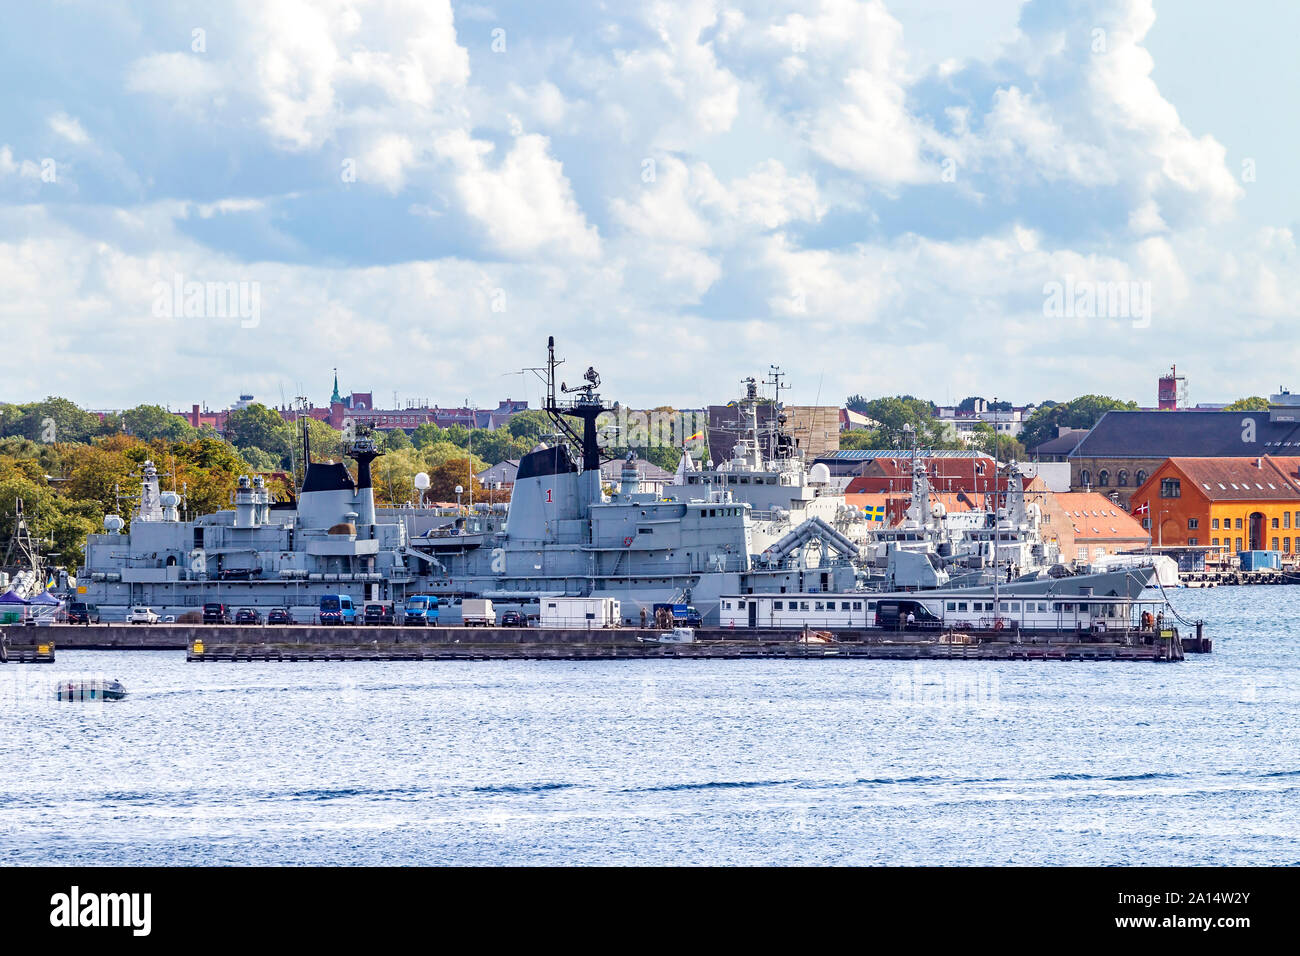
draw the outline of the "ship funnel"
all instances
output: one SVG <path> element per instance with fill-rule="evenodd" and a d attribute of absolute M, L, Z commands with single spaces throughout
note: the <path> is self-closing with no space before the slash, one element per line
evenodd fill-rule
<path fill-rule="evenodd" d="M 627 498 L 640 492 L 640 476 L 636 466 L 636 461 L 634 452 L 629 452 L 623 464 L 620 479 L 620 493 Z"/>

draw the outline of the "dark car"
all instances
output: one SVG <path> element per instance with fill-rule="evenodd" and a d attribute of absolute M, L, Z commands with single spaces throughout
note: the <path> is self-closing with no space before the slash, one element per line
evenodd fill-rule
<path fill-rule="evenodd" d="M 497 624 L 502 627 L 527 627 L 527 622 L 523 615 L 517 611 L 506 611 L 501 616 Z"/>
<path fill-rule="evenodd" d="M 255 608 L 241 608 L 238 612 L 235 619 L 235 624 L 259 624 L 263 623 L 262 615 L 260 611 Z"/>
<path fill-rule="evenodd" d="M 288 625 L 294 623 L 292 615 L 287 608 L 273 608 L 267 613 L 266 622 L 269 625 Z"/>
<path fill-rule="evenodd" d="M 203 623 L 208 624 L 228 624 L 233 622 L 232 612 L 229 606 L 221 603 L 205 603 L 203 610 Z"/>
<path fill-rule="evenodd" d="M 880 600 L 877 605 L 875 620 L 875 626 L 891 630 L 901 630 L 934 629 L 941 626 L 942 622 L 921 603 L 913 600 Z M 914 618 L 911 622 L 907 621 L 909 614 Z"/>
<path fill-rule="evenodd" d="M 68 605 L 67 615 L 68 623 L 81 624 L 100 623 L 100 613 L 97 605 L 80 602 L 73 602 Z"/>
<path fill-rule="evenodd" d="M 364 625 L 395 625 L 394 607 L 390 604 L 376 603 L 365 604 L 364 613 Z"/>

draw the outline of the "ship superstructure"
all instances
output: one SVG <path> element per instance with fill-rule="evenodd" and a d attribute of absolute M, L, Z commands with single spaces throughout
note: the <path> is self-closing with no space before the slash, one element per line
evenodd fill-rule
<path fill-rule="evenodd" d="M 548 345 L 546 408 L 558 434 L 521 458 L 507 512 L 496 506 L 426 523 L 413 535 L 405 517 L 375 510 L 369 465 L 379 453 L 372 439 L 361 437 L 348 451 L 358 464 L 356 480 L 341 462 L 313 462 L 303 431 L 306 471 L 295 502 L 273 502 L 260 478 L 240 478 L 231 510 L 180 521 L 175 492 L 159 492 L 156 469 L 145 467 L 140 506 L 125 534 L 121 517 L 108 516 L 105 534 L 90 536 L 80 580 L 87 586 L 86 602 L 98 604 L 105 620 L 121 619 L 132 605 L 147 605 L 166 617 L 198 612 L 205 602 L 262 607 L 291 607 L 297 620 L 312 620 L 321 595 L 344 593 L 356 600 L 403 600 L 413 593 L 527 602 L 551 595 L 618 597 L 628 623 L 658 602 L 692 602 L 711 623 L 718 619 L 718 597 L 722 592 L 839 590 L 853 587 L 858 546 L 813 514 L 797 525 L 785 521 L 780 539 L 761 529 L 755 505 L 724 485 L 689 499 L 645 492 L 629 462 L 613 495 L 602 492 L 597 420 L 608 408 L 599 395 L 599 375 L 589 367 L 582 384 L 571 388 L 558 381 L 553 339 Z"/>
<path fill-rule="evenodd" d="M 120 515 L 105 516 L 106 533 L 89 536 L 78 582 L 87 589 L 83 600 L 99 606 L 104 620 L 122 619 L 131 606 L 146 605 L 168 618 L 199 613 L 207 602 L 266 608 L 281 606 L 303 608 L 309 621 L 323 594 L 349 593 L 362 601 L 403 587 L 413 580 L 406 563 L 406 524 L 376 522 L 369 463 L 380 454 L 369 436 L 359 438 L 349 451 L 359 464 L 355 481 L 341 462 L 312 462 L 304 431 L 305 474 L 297 500 L 275 503 L 261 476 L 239 477 L 232 508 L 186 521 L 179 517 L 180 494 L 162 490 L 154 462 L 144 462 L 140 499 L 128 528 Z"/>

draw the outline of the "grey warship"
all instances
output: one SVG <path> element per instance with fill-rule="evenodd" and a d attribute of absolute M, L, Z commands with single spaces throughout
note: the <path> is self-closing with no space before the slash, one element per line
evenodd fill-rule
<path fill-rule="evenodd" d="M 295 501 L 275 503 L 260 477 L 240 478 L 233 509 L 181 521 L 175 492 L 160 492 L 157 470 L 146 462 L 140 500 L 127 533 L 119 515 L 105 518 L 106 533 L 89 536 L 78 583 L 86 589 L 84 600 L 98 605 L 104 620 L 123 620 L 131 606 L 148 605 L 165 618 L 196 614 L 209 602 L 255 608 L 288 607 L 298 621 L 313 621 L 321 596 L 346 593 L 356 601 L 402 601 L 417 593 L 452 598 L 481 597 L 524 605 L 545 596 L 574 595 L 618 598 L 628 624 L 660 602 L 693 602 L 708 623 L 717 623 L 720 594 L 765 591 L 847 590 L 854 587 L 859 546 L 813 515 L 786 533 L 787 543 L 776 550 L 758 530 L 753 506 L 722 485 L 689 500 L 641 491 L 636 470 L 629 463 L 612 495 L 601 488 L 598 418 L 610 409 L 599 396 L 599 374 L 589 368 L 582 386 L 557 385 L 553 337 L 548 343 L 546 407 L 557 437 L 521 458 L 508 510 L 473 511 L 451 525 L 413 534 L 405 519 L 376 512 L 370 465 L 381 453 L 370 437 L 359 438 L 348 451 L 357 464 L 356 479 L 341 462 L 314 462 L 303 431 L 305 474 Z M 820 542 L 815 567 L 805 560 L 806 543 Z"/>
<path fill-rule="evenodd" d="M 722 595 L 851 592 L 869 584 L 864 523 L 792 454 L 763 459 L 757 439 L 752 386 L 742 404 L 753 440 L 740 443 L 734 460 L 682 479 L 661 493 L 643 491 L 633 462 L 626 461 L 617 488 L 602 488 L 600 418 L 611 410 L 599 393 L 600 375 L 589 367 L 580 386 L 558 384 L 554 340 L 548 340 L 545 407 L 556 434 L 521 458 L 509 505 L 480 507 L 440 525 L 398 509 L 376 509 L 370 467 L 382 451 L 363 433 L 347 449 L 356 466 L 355 479 L 342 462 L 313 461 L 306 428 L 302 429 L 303 480 L 293 501 L 274 501 L 261 476 L 239 478 L 232 509 L 182 521 L 179 494 L 161 491 L 156 466 L 145 462 L 139 502 L 127 531 L 120 515 L 105 517 L 105 533 L 89 536 L 77 583 L 105 621 L 124 620 L 132 607 L 146 605 L 165 619 L 195 620 L 206 603 L 262 609 L 287 607 L 299 624 L 315 621 L 322 596 L 347 595 L 354 603 L 405 600 L 414 595 L 434 595 L 449 601 L 444 620 L 456 623 L 456 599 L 483 598 L 524 611 L 544 597 L 565 595 L 616 598 L 625 623 L 635 623 L 657 603 L 690 603 L 698 609 L 706 626 L 719 624 Z M 919 567 L 872 583 L 909 590 L 950 584 L 931 556 L 889 547 L 890 563 L 913 557 Z M 1134 576 L 1117 573 L 1052 581 L 1053 593 L 1093 587 L 1097 594 L 1118 593 Z"/>

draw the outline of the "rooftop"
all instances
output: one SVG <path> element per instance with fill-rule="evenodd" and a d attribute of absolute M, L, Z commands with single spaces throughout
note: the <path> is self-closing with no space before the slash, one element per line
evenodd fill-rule
<path fill-rule="evenodd" d="M 910 459 L 911 452 L 897 449 L 841 449 L 836 451 L 831 451 L 818 456 L 818 460 L 860 460 L 904 458 Z M 918 450 L 917 457 L 924 460 L 934 458 L 954 458 L 965 459 L 990 457 L 983 452 L 966 449 L 939 449 L 935 450 Z"/>
<path fill-rule="evenodd" d="M 1247 458 L 1172 458 L 1170 464 L 1196 485 L 1210 500 L 1230 500 L 1291 499 L 1300 498 L 1300 457 L 1281 457 L 1264 456 Z"/>
<path fill-rule="evenodd" d="M 1300 450 L 1300 422 L 1272 421 L 1268 412 L 1179 411 L 1108 411 L 1072 452 L 1070 457 L 1116 458 L 1237 457 L 1254 452 L 1266 454 L 1283 449 Z"/>

